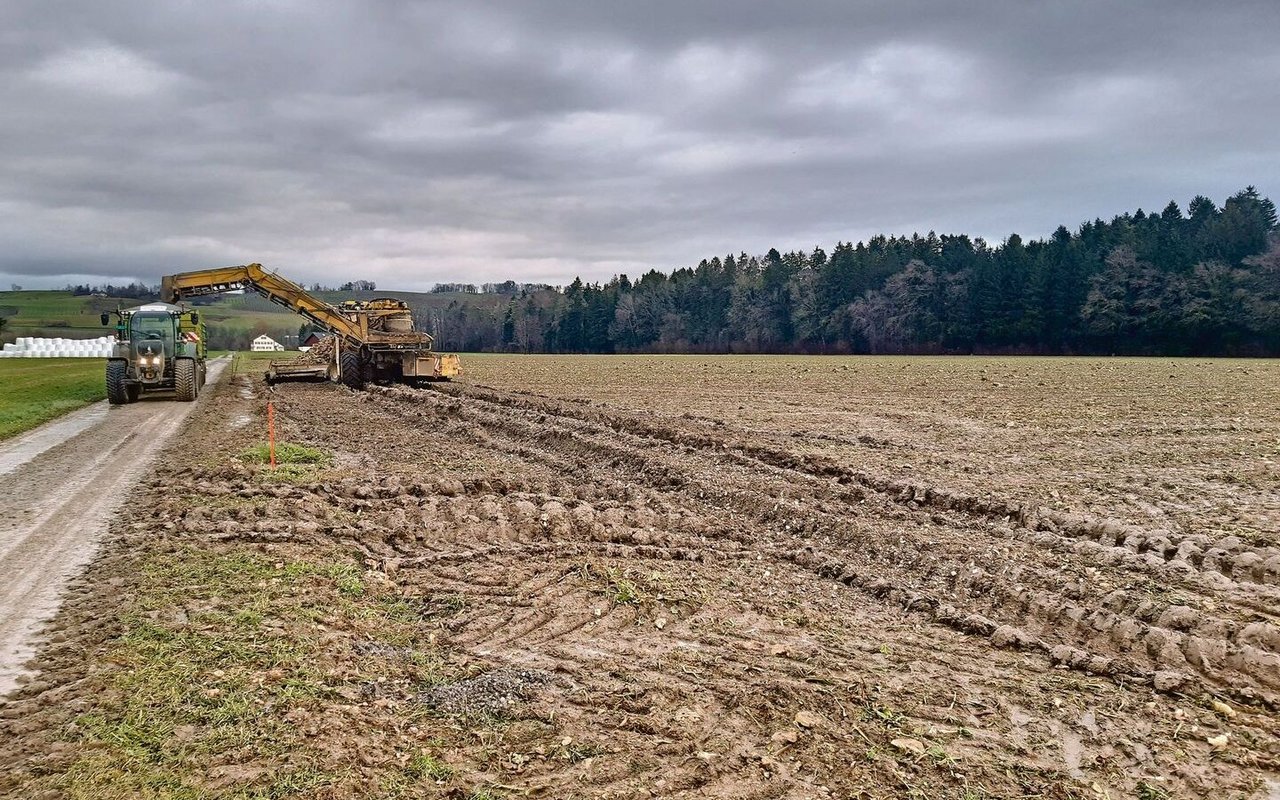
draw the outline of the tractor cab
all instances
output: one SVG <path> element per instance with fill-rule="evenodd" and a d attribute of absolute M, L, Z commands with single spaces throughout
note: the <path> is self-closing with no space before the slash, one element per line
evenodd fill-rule
<path fill-rule="evenodd" d="M 128 340 L 137 361 L 137 378 L 144 383 L 155 383 L 163 378 L 175 355 L 178 342 L 177 325 L 180 309 L 164 304 L 152 304 L 128 311 Z"/>

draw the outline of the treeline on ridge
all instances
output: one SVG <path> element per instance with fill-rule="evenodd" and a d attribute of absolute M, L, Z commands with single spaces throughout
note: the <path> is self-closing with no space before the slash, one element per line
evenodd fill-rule
<path fill-rule="evenodd" d="M 476 351 L 628 353 L 944 353 L 1280 355 L 1280 243 L 1275 205 L 1250 186 L 1218 205 L 1202 195 L 1193 199 L 1185 212 L 1173 201 L 1158 213 L 1136 212 L 1083 224 L 1074 232 L 1060 226 L 1049 239 L 1028 241 L 1014 234 L 998 247 L 965 235 L 879 236 L 860 243 L 839 242 L 833 250 L 716 257 L 669 273 L 652 270 L 633 280 L 622 274 L 604 284 L 576 281 L 560 290 L 524 289 L 504 303 L 459 298 L 444 308 L 422 309 L 441 348 Z"/>

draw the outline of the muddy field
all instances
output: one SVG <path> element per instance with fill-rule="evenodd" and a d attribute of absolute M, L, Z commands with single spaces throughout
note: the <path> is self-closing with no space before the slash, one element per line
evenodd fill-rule
<path fill-rule="evenodd" d="M 32 797 L 871 798 L 1270 798 L 1280 793 L 1280 470 L 1280 365 L 1253 361 L 498 357 L 471 357 L 465 382 L 425 389 L 282 385 L 268 391 L 256 374 L 239 373 L 203 403 L 164 466 L 133 493 L 107 547 L 69 599 L 36 663 L 43 670 L 0 710 L 0 795 Z M 274 471 L 254 462 L 270 398 L 294 462 Z"/>

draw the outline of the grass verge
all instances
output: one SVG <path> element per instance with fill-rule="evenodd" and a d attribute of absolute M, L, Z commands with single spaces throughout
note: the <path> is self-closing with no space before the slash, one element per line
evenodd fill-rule
<path fill-rule="evenodd" d="M 0 360 L 0 440 L 9 438 L 69 412 L 105 398 L 105 368 L 103 359 L 72 358 Z"/>
<path fill-rule="evenodd" d="M 442 667 L 421 631 L 421 616 L 401 614 L 401 598 L 365 584 L 360 568 L 334 552 L 305 560 L 277 561 L 258 553 L 189 547 L 148 557 L 141 566 L 136 590 L 118 615 L 123 631 L 103 656 L 100 691 L 61 736 L 76 752 L 66 769 L 37 778 L 36 787 L 71 798 L 262 798 L 382 796 L 387 798 L 417 796 L 451 781 L 452 769 L 425 750 L 402 760 L 386 751 L 372 765 L 355 757 L 367 753 L 360 742 L 346 740 L 341 731 L 365 715 L 379 687 L 438 682 Z M 368 795 L 357 786 L 382 782 L 384 791 Z M 359 652 L 352 647 L 375 638 L 382 643 Z"/>

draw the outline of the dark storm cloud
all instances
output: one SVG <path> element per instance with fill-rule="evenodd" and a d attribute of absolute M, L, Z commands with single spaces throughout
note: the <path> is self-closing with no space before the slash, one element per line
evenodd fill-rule
<path fill-rule="evenodd" d="M 729 250 L 804 247 L 883 232 L 961 231 L 998 240 L 1012 231 L 1045 236 L 1055 225 L 1208 193 L 1219 198 L 1251 182 L 1272 193 L 1280 186 L 1280 92 L 1272 33 L 1280 27 L 1280 6 L 1272 2 L 971 3 L 515 2 L 504 3 L 9 3 L 0 12 L 0 281 L 52 285 L 87 276 L 154 278 L 167 270 L 259 260 L 307 282 L 371 278 L 388 287 L 423 288 L 438 280 L 565 280 L 685 265 Z"/>

